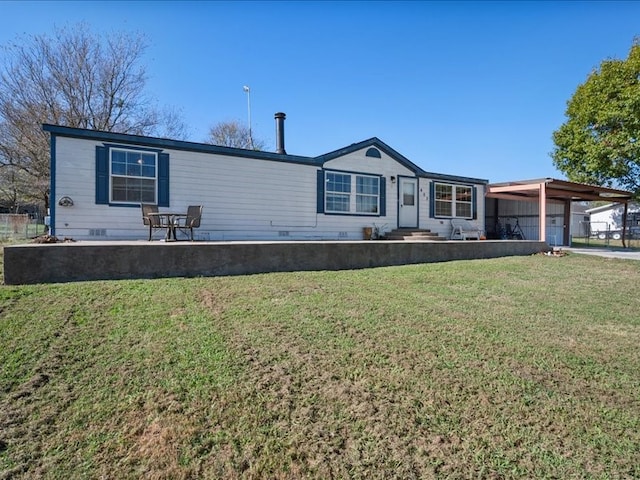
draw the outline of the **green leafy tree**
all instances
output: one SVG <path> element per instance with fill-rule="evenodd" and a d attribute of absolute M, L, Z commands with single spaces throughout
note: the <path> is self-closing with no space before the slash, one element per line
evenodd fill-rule
<path fill-rule="evenodd" d="M 24 198 L 39 198 L 46 208 L 49 203 L 49 137 L 42 129 L 42 123 L 131 134 L 183 137 L 185 128 L 179 116 L 174 110 L 158 107 L 145 91 L 147 77 L 141 61 L 146 48 L 145 40 L 141 35 L 117 32 L 102 36 L 92 33 L 84 23 L 72 27 L 56 29 L 50 36 L 46 34 L 21 37 L 0 49 L 0 169 L 19 173 L 20 183 L 13 182 L 25 191 L 17 192 Z M 0 174 L 0 180 L 15 177 Z"/>
<path fill-rule="evenodd" d="M 594 70 L 583 84 L 579 86 L 568 103 L 566 113 L 567 121 L 552 135 L 555 147 L 551 155 L 555 166 L 572 181 L 624 189 L 634 192 L 640 199 L 640 44 L 637 38 L 633 44 L 626 60 L 609 59 L 602 62 L 599 69 Z"/>

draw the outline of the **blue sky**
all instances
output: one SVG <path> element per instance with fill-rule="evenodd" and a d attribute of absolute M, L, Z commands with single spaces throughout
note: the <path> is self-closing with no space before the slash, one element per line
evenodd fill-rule
<path fill-rule="evenodd" d="M 247 96 L 242 86 L 251 87 L 251 113 L 254 136 L 265 141 L 267 150 L 275 149 L 274 112 L 286 112 L 286 149 L 289 154 L 316 156 L 376 136 L 427 171 L 482 178 L 495 182 L 546 177 L 565 178 L 551 165 L 552 133 L 563 123 L 566 103 L 580 83 L 606 58 L 626 58 L 635 36 L 640 36 L 640 2 L 594 1 L 405 2 L 363 1 L 332 2 L 166 1 L 120 2 L 0 1 L 0 45 L 15 39 L 17 35 L 50 32 L 54 26 L 68 26 L 83 20 L 98 32 L 121 30 L 145 33 L 150 45 L 143 60 L 149 76 L 148 91 L 161 104 L 179 108 L 189 128 L 188 139 L 202 142 L 211 124 L 231 120 L 247 121 Z"/>

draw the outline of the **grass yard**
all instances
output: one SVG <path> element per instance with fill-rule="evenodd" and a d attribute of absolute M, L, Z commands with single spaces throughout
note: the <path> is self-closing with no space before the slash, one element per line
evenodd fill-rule
<path fill-rule="evenodd" d="M 239 277 L 120 281 L 28 286 L 0 286 L 0 478 L 98 479 L 337 478 L 577 478 L 640 478 L 640 295 L 640 263 L 571 254 L 563 257 L 531 256 L 337 272 L 279 273 Z"/>

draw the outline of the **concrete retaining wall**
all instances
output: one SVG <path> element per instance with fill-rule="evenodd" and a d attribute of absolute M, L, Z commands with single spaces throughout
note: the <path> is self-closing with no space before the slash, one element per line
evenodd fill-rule
<path fill-rule="evenodd" d="M 239 275 L 268 272 L 359 269 L 373 267 L 535 254 L 549 249 L 546 243 L 535 241 L 458 241 L 436 242 L 371 241 L 349 242 L 231 242 L 225 243 L 203 242 L 88 242 L 17 245 L 4 247 L 4 284 L 26 284 L 116 279 Z"/>

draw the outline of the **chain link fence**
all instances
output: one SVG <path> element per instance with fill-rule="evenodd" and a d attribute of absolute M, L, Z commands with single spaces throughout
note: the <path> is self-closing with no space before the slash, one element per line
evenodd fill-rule
<path fill-rule="evenodd" d="M 581 221 L 578 229 L 572 233 L 572 244 L 577 243 L 591 246 L 622 247 L 622 230 L 613 228 L 608 222 L 602 221 L 591 222 L 587 221 Z M 640 226 L 630 226 L 625 233 L 625 244 L 627 247 L 640 248 Z"/>
<path fill-rule="evenodd" d="M 0 214 L 0 240 L 20 240 L 33 238 L 43 234 L 46 229 L 45 225 L 38 218 L 28 214 Z"/>

